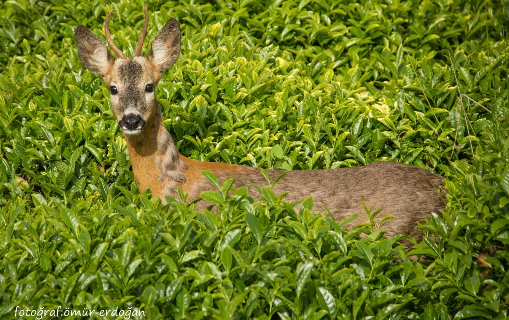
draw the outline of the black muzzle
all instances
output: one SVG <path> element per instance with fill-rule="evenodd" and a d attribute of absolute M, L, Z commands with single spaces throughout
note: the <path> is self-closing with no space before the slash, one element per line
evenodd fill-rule
<path fill-rule="evenodd" d="M 124 116 L 120 122 L 119 120 L 119 124 L 123 129 L 134 130 L 141 129 L 145 126 L 145 121 L 139 116 L 133 114 L 129 114 L 131 115 Z"/>

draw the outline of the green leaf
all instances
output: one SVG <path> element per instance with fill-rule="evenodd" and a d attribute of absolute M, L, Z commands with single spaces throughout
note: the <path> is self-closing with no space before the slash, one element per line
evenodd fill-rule
<path fill-rule="evenodd" d="M 86 144 L 85 146 L 88 151 L 92 153 L 92 154 L 101 165 L 103 165 L 102 161 L 103 155 L 102 151 L 96 147 L 95 146 Z"/>
<path fill-rule="evenodd" d="M 183 279 L 181 276 L 170 283 L 166 289 L 165 296 L 166 294 L 166 301 L 169 302 L 173 300 L 178 292 L 179 292 L 183 283 Z"/>
<path fill-rule="evenodd" d="M 215 175 L 209 171 L 203 170 L 201 172 L 207 179 L 208 180 L 215 186 L 216 186 L 216 188 L 220 190 L 221 188 L 217 179 Z"/>
<path fill-rule="evenodd" d="M 480 279 L 478 275 L 473 275 L 473 276 L 466 278 L 464 281 L 465 288 L 472 294 L 476 296 L 478 292 L 480 287 Z"/>
<path fill-rule="evenodd" d="M 497 232 L 508 225 L 509 225 L 509 219 L 497 219 L 496 221 L 491 224 L 491 230 L 493 234 L 499 233 Z"/>
<path fill-rule="evenodd" d="M 390 56 L 391 58 L 391 53 L 389 49 L 388 48 L 384 48 L 382 52 L 382 60 L 385 65 L 396 79 L 398 76 L 398 70 L 395 64 L 391 61 Z"/>
<path fill-rule="evenodd" d="M 184 318 L 184 314 L 185 316 L 187 314 L 187 310 L 190 304 L 190 297 L 185 287 L 181 287 L 183 288 L 178 292 L 176 299 L 177 303 L 177 307 L 179 308 L 179 314 L 180 318 Z"/>
<path fill-rule="evenodd" d="M 348 254 L 348 248 L 346 243 L 341 233 L 338 233 L 334 231 L 330 231 L 330 233 L 334 236 L 334 240 L 335 238 L 337 244 L 345 256 L 346 255 Z"/>
<path fill-rule="evenodd" d="M 421 45 L 427 42 L 434 41 L 432 40 L 440 39 L 440 36 L 435 34 L 432 34 L 427 36 L 422 40 Z"/>
<path fill-rule="evenodd" d="M 359 298 L 354 301 L 353 306 L 353 318 L 356 319 L 360 309 L 366 299 L 366 298 L 370 292 L 369 290 L 363 290 Z"/>
<path fill-rule="evenodd" d="M 250 228 L 254 235 L 258 243 L 258 245 L 260 245 L 263 238 L 263 233 L 262 228 L 258 219 L 255 215 L 248 212 L 247 211 L 245 215 L 246 217 L 246 222 L 248 227 Z"/>
<path fill-rule="evenodd" d="M 424 314 L 424 320 L 439 320 L 438 316 L 432 303 L 429 301 L 426 306 Z"/>
<path fill-rule="evenodd" d="M 211 85 L 210 86 L 208 89 L 209 94 L 213 101 L 216 101 L 218 89 L 216 80 L 212 72 L 209 72 L 207 75 L 207 83 Z"/>
<path fill-rule="evenodd" d="M 79 241 L 84 251 L 84 252 L 88 254 L 90 250 L 91 238 L 91 237 L 88 231 L 84 226 L 80 225 L 78 226 L 79 234 Z"/>
<path fill-rule="evenodd" d="M 153 306 L 155 302 L 157 299 L 157 293 L 156 289 L 152 286 L 147 286 L 144 290 L 142 294 L 143 301 L 144 301 L 146 305 L 151 306 Z"/>
<path fill-rule="evenodd" d="M 164 262 L 168 267 L 170 271 L 174 272 L 178 272 L 178 268 L 173 259 L 170 257 L 164 254 L 161 254 L 161 257 Z"/>
<path fill-rule="evenodd" d="M 223 183 L 221 187 L 221 192 L 223 196 L 223 198 L 227 199 L 228 191 L 229 193 L 235 181 L 234 179 L 226 179 Z"/>
<path fill-rule="evenodd" d="M 263 194 L 264 199 L 268 200 L 269 204 L 274 205 L 276 202 L 276 198 L 273 192 L 270 188 L 262 187 L 261 190 L 262 196 Z"/>
<path fill-rule="evenodd" d="M 108 247 L 108 242 L 105 242 L 98 244 L 94 251 L 94 252 L 91 257 L 94 258 L 94 257 L 99 259 L 100 260 L 102 259 L 104 255 L 107 251 Z"/>
<path fill-rule="evenodd" d="M 232 254 L 229 246 L 226 246 L 221 253 L 221 260 L 225 269 L 227 275 L 229 274 L 232 266 Z"/>
<path fill-rule="evenodd" d="M 67 280 L 64 287 L 62 291 L 63 297 L 63 301 L 65 302 L 69 301 L 69 297 L 70 298 L 75 286 L 78 279 L 79 273 L 76 273 Z"/>
<path fill-rule="evenodd" d="M 51 265 L 52 266 L 50 257 L 46 254 L 43 254 L 40 259 L 40 262 L 42 270 L 47 271 L 48 271 L 51 269 Z"/>
<path fill-rule="evenodd" d="M 462 67 L 460 67 L 460 76 L 466 83 L 469 89 L 472 89 L 474 85 L 474 82 L 471 75 L 470 75 L 469 71 Z"/>
<path fill-rule="evenodd" d="M 500 177 L 500 185 L 507 195 L 509 195 L 509 164 L 507 164 L 505 165 Z"/>
<path fill-rule="evenodd" d="M 207 201 L 219 204 L 222 204 L 224 200 L 221 194 L 217 192 L 211 191 L 202 191 L 200 195 L 201 198 Z"/>
<path fill-rule="evenodd" d="M 280 145 L 276 145 L 272 147 L 270 151 L 273 156 L 280 159 L 284 157 L 284 153 L 283 150 Z"/>
<path fill-rule="evenodd" d="M 236 229 L 229 231 L 224 237 L 221 244 L 218 249 L 220 251 L 224 250 L 224 248 L 228 245 L 233 248 L 235 245 L 240 239 L 240 231 L 239 229 Z"/>
<path fill-rule="evenodd" d="M 186 252 L 185 252 L 181 259 L 181 263 L 185 263 L 199 258 L 204 254 L 202 250 L 194 250 Z"/>
<path fill-rule="evenodd" d="M 305 262 L 298 265 L 297 270 L 297 277 L 295 286 L 296 290 L 297 297 L 301 297 L 300 296 L 305 285 L 309 278 L 312 269 L 314 265 L 310 262 Z"/>
<path fill-rule="evenodd" d="M 370 248 L 365 244 L 362 242 L 356 242 L 357 248 L 358 246 L 359 251 L 365 259 L 369 262 L 370 266 L 373 266 L 373 255 Z"/>
<path fill-rule="evenodd" d="M 178 251 L 180 248 L 180 244 L 171 234 L 167 233 L 160 233 L 160 234 L 166 242 L 172 246 L 173 248 L 174 249 Z"/>
<path fill-rule="evenodd" d="M 311 211 L 312 210 L 314 205 L 314 201 L 312 197 L 307 197 L 302 203 L 302 207 Z"/>
<path fill-rule="evenodd" d="M 303 239 L 307 239 L 307 231 L 305 226 L 301 223 L 297 221 L 290 221 L 288 224 L 292 227 L 297 234 Z"/>
<path fill-rule="evenodd" d="M 465 319 L 469 318 L 482 319 L 491 319 L 491 314 L 486 308 L 476 305 L 467 305 L 461 310 L 455 314 L 454 319 Z"/>
<path fill-rule="evenodd" d="M 388 292 L 380 292 L 376 294 L 369 300 L 368 304 L 370 309 L 373 309 L 385 306 L 387 306 L 389 301 L 390 301 L 394 300 L 398 298 L 398 295 Z"/>
<path fill-rule="evenodd" d="M 143 261 L 142 259 L 137 259 L 130 263 L 126 270 L 126 278 L 130 278 L 134 273 L 137 268 Z"/>
<path fill-rule="evenodd" d="M 319 300 L 320 305 L 323 309 L 327 310 L 332 319 L 335 315 L 336 306 L 336 302 L 334 297 L 330 292 L 330 291 L 325 288 L 320 286 L 319 288 L 318 286 L 317 296 L 318 302 Z"/>
<path fill-rule="evenodd" d="M 340 227 L 344 226 L 353 221 L 361 217 L 363 217 L 366 215 L 361 213 L 360 213 L 358 214 L 350 215 L 338 222 L 338 226 Z"/>
<path fill-rule="evenodd" d="M 74 233 L 77 238 L 78 236 L 78 229 L 79 221 L 75 212 L 66 208 L 62 208 L 60 212 L 60 215 L 63 221 Z"/>
<path fill-rule="evenodd" d="M 403 46 L 401 43 L 396 53 L 396 59 L 395 64 L 396 62 L 396 67 L 399 68 L 403 60 Z"/>

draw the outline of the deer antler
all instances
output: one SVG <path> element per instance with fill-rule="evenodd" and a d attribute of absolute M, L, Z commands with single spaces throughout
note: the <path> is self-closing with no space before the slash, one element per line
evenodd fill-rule
<path fill-rule="evenodd" d="M 144 25 L 137 44 L 135 51 L 133 56 L 140 56 L 141 54 L 143 44 L 147 31 L 149 20 L 149 18 L 147 5 L 146 1 L 144 6 L 145 14 L 145 20 Z"/>
<path fill-rule="evenodd" d="M 105 35 L 109 45 L 115 54 L 120 58 L 126 58 L 126 57 L 115 45 L 111 37 L 109 29 L 109 21 L 113 10 L 111 10 L 107 16 L 104 27 Z"/>

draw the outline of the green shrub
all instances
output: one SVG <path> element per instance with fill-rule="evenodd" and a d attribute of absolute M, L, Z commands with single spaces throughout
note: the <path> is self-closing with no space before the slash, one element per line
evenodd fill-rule
<path fill-rule="evenodd" d="M 175 138 L 181 153 L 194 159 L 242 164 L 268 169 L 312 169 L 357 166 L 387 159 L 419 166 L 445 176 L 449 194 L 447 210 L 420 227 L 426 235 L 421 243 L 399 236 L 389 239 L 370 224 L 351 231 L 316 211 L 311 198 L 304 199 L 299 210 L 267 188 L 262 199 L 255 202 L 244 189 L 232 190 L 229 181 L 202 196 L 217 205 L 199 212 L 181 196 L 167 205 L 136 190 L 126 146 L 109 106 L 108 91 L 98 77 L 83 69 L 75 49 L 74 28 L 82 23 L 101 36 L 106 13 L 114 8 L 111 29 L 116 45 L 130 55 L 142 25 L 141 1 L 19 1 L 0 2 L 0 257 L 0 317 L 15 318 L 16 307 L 33 309 L 122 310 L 143 311 L 148 319 L 188 318 L 247 319 L 503 319 L 509 316 L 509 169 L 508 48 L 509 4 L 501 1 L 349 1 L 335 0 L 206 2 L 150 1 L 150 40 L 171 16 L 179 19 L 183 32 L 181 57 L 160 82 L 157 93 L 168 129 Z"/>

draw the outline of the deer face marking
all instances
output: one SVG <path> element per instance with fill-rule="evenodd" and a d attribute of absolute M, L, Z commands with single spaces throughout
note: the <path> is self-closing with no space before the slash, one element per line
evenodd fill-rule
<path fill-rule="evenodd" d="M 156 99 L 154 91 L 156 82 L 152 75 L 153 75 L 152 67 L 146 58 L 139 57 L 124 59 L 118 59 L 115 63 L 115 67 L 109 83 L 112 110 L 123 131 L 126 135 L 135 135 L 141 133 L 145 125 L 153 116 L 157 107 Z"/>
<path fill-rule="evenodd" d="M 148 26 L 148 10 L 145 2 L 145 23 L 133 56 L 128 58 L 115 46 L 110 36 L 109 27 L 110 12 L 107 17 L 105 24 L 105 33 L 108 43 L 119 59 L 114 59 L 103 42 L 84 26 L 78 26 L 75 31 L 79 57 L 86 68 L 92 72 L 99 74 L 110 88 L 110 94 L 112 109 L 114 115 L 125 135 L 140 135 L 157 112 L 158 108 L 154 90 L 164 71 L 175 63 L 180 53 L 180 27 L 176 19 L 170 19 L 152 42 L 152 47 L 146 57 L 141 57 L 142 46 Z"/>

